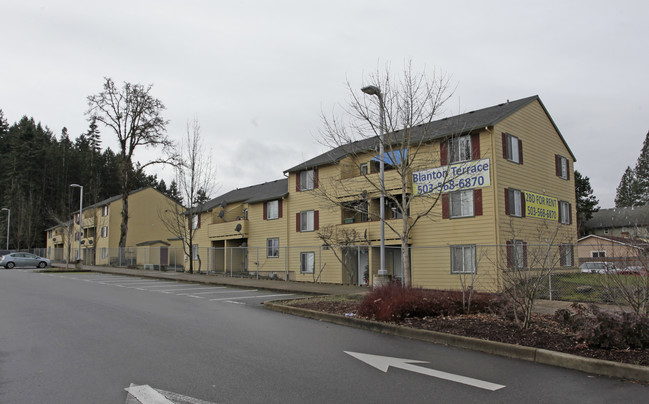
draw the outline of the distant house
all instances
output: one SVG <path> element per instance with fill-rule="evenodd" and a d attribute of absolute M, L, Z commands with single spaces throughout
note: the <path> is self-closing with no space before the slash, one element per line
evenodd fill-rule
<path fill-rule="evenodd" d="M 646 261 L 646 253 L 648 245 L 645 240 L 634 238 L 627 238 L 612 236 L 589 235 L 578 239 L 578 249 L 577 247 L 579 263 L 588 262 L 609 262 L 613 264 L 618 268 L 623 268 L 640 265 Z"/>
<path fill-rule="evenodd" d="M 585 227 L 590 234 L 616 237 L 649 239 L 649 205 L 645 206 L 605 209 L 601 209 L 593 214 L 592 218 L 586 222 Z"/>

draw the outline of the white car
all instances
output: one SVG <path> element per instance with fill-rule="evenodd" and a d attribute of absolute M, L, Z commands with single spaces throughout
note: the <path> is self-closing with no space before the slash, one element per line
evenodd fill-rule
<path fill-rule="evenodd" d="M 615 266 L 609 263 L 603 262 L 585 262 L 580 265 L 581 272 L 586 273 L 596 273 L 603 274 L 609 272 L 615 272 Z"/>
<path fill-rule="evenodd" d="M 10 269 L 16 267 L 29 267 L 33 266 L 39 268 L 45 268 L 46 266 L 50 266 L 51 263 L 49 259 L 41 257 L 37 255 L 29 253 L 16 252 L 3 255 L 0 259 L 0 266 L 4 266 L 5 268 Z"/>

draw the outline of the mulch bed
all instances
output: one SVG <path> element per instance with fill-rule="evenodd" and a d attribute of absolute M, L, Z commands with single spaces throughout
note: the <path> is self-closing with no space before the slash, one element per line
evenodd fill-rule
<path fill-rule="evenodd" d="M 522 329 L 512 322 L 490 314 L 472 314 L 441 317 L 409 318 L 398 324 L 402 326 L 441 332 L 487 340 L 538 348 L 593 358 L 638 365 L 649 366 L 649 349 L 633 350 L 605 349 L 590 347 L 580 342 L 570 330 L 560 326 L 550 315 L 535 314 L 530 328 Z M 351 313 L 357 317 L 357 302 L 351 301 L 314 301 L 304 300 L 293 302 L 292 306 L 313 310 L 343 315 Z"/>

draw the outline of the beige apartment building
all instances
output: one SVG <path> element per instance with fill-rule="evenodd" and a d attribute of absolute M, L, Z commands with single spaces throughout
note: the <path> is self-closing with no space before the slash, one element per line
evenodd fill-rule
<path fill-rule="evenodd" d="M 75 212 L 71 221 L 47 229 L 47 256 L 54 261 L 76 260 L 80 258 L 87 264 L 104 265 L 130 265 L 137 266 L 139 262 L 145 262 L 150 265 L 166 266 L 170 265 L 182 266 L 184 261 L 180 240 L 163 223 L 163 216 L 170 215 L 177 210 L 172 206 L 178 204 L 152 187 L 148 187 L 131 192 L 128 199 L 129 209 L 128 231 L 126 245 L 128 249 L 119 250 L 122 202 L 122 196 L 115 196 L 83 208 L 83 217 L 81 230 L 79 226 L 79 212 Z"/>
<path fill-rule="evenodd" d="M 577 241 L 575 214 L 574 156 L 538 95 L 431 122 L 414 129 L 408 136 L 410 147 L 396 141 L 390 144 L 386 153 L 385 189 L 394 199 L 388 198 L 385 207 L 385 268 L 392 279 L 404 279 L 401 247 L 404 224 L 409 225 L 419 217 L 407 236 L 411 284 L 425 288 L 458 289 L 463 277 L 472 276 L 480 290 L 498 290 L 501 272 L 514 268 L 532 268 L 540 264 L 567 269 L 575 268 L 574 247 Z M 380 268 L 380 237 L 377 138 L 352 143 L 331 150 L 284 171 L 285 179 L 235 190 L 218 197 L 204 205 L 200 217 L 194 224 L 197 228 L 197 250 L 204 271 L 245 272 L 309 282 L 373 284 Z M 405 183 L 406 200 L 412 198 L 405 220 L 395 201 L 402 201 L 399 161 L 409 161 L 410 166 Z M 552 245 L 552 252 L 546 247 L 543 258 L 534 252 L 539 245 Z M 336 242 L 344 242 L 344 247 L 336 247 Z M 395 133 L 393 139 L 404 139 Z"/>

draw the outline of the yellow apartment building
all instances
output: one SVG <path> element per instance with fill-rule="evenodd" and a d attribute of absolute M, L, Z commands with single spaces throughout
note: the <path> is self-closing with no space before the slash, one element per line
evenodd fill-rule
<path fill-rule="evenodd" d="M 70 259 L 75 261 L 80 257 L 86 264 L 105 265 L 130 265 L 137 266 L 139 262 L 155 265 L 167 266 L 170 262 L 182 265 L 184 258 L 182 253 L 176 258 L 176 247 L 181 247 L 180 241 L 163 223 L 162 216 L 172 214 L 175 210 L 171 205 L 177 203 L 153 188 L 147 187 L 129 193 L 129 215 L 126 245 L 127 249 L 122 251 L 119 248 L 122 202 L 122 196 L 115 196 L 83 208 L 83 217 L 81 231 L 79 225 L 79 212 L 74 212 L 72 221 L 47 229 L 47 250 L 48 258 L 58 261 Z M 149 256 L 154 252 L 155 257 Z"/>
<path fill-rule="evenodd" d="M 577 241 L 574 169 L 575 157 L 538 96 L 532 96 L 432 122 L 413 129 L 408 135 L 411 149 L 399 142 L 390 143 L 386 153 L 385 190 L 400 202 L 401 178 L 405 178 L 406 200 L 415 195 L 405 215 L 389 197 L 385 207 L 385 268 L 392 279 L 404 279 L 404 269 L 400 247 L 404 224 L 410 225 L 419 217 L 407 236 L 411 284 L 425 288 L 458 289 L 468 274 L 473 277 L 478 290 L 496 290 L 500 288 L 500 273 L 513 268 L 532 268 L 544 265 L 567 269 L 575 268 L 574 247 Z M 364 284 L 373 284 L 379 270 L 380 236 L 377 139 L 372 138 L 338 147 L 286 170 L 286 179 L 236 190 L 208 202 L 196 225 L 202 227 L 197 243 L 208 264 L 204 270 L 243 272 L 260 272 L 297 281 Z M 334 247 L 341 237 L 326 241 L 326 234 L 346 235 L 345 249 Z M 406 176 L 397 175 L 400 161 L 411 162 Z M 396 132 L 391 139 L 404 139 Z"/>

